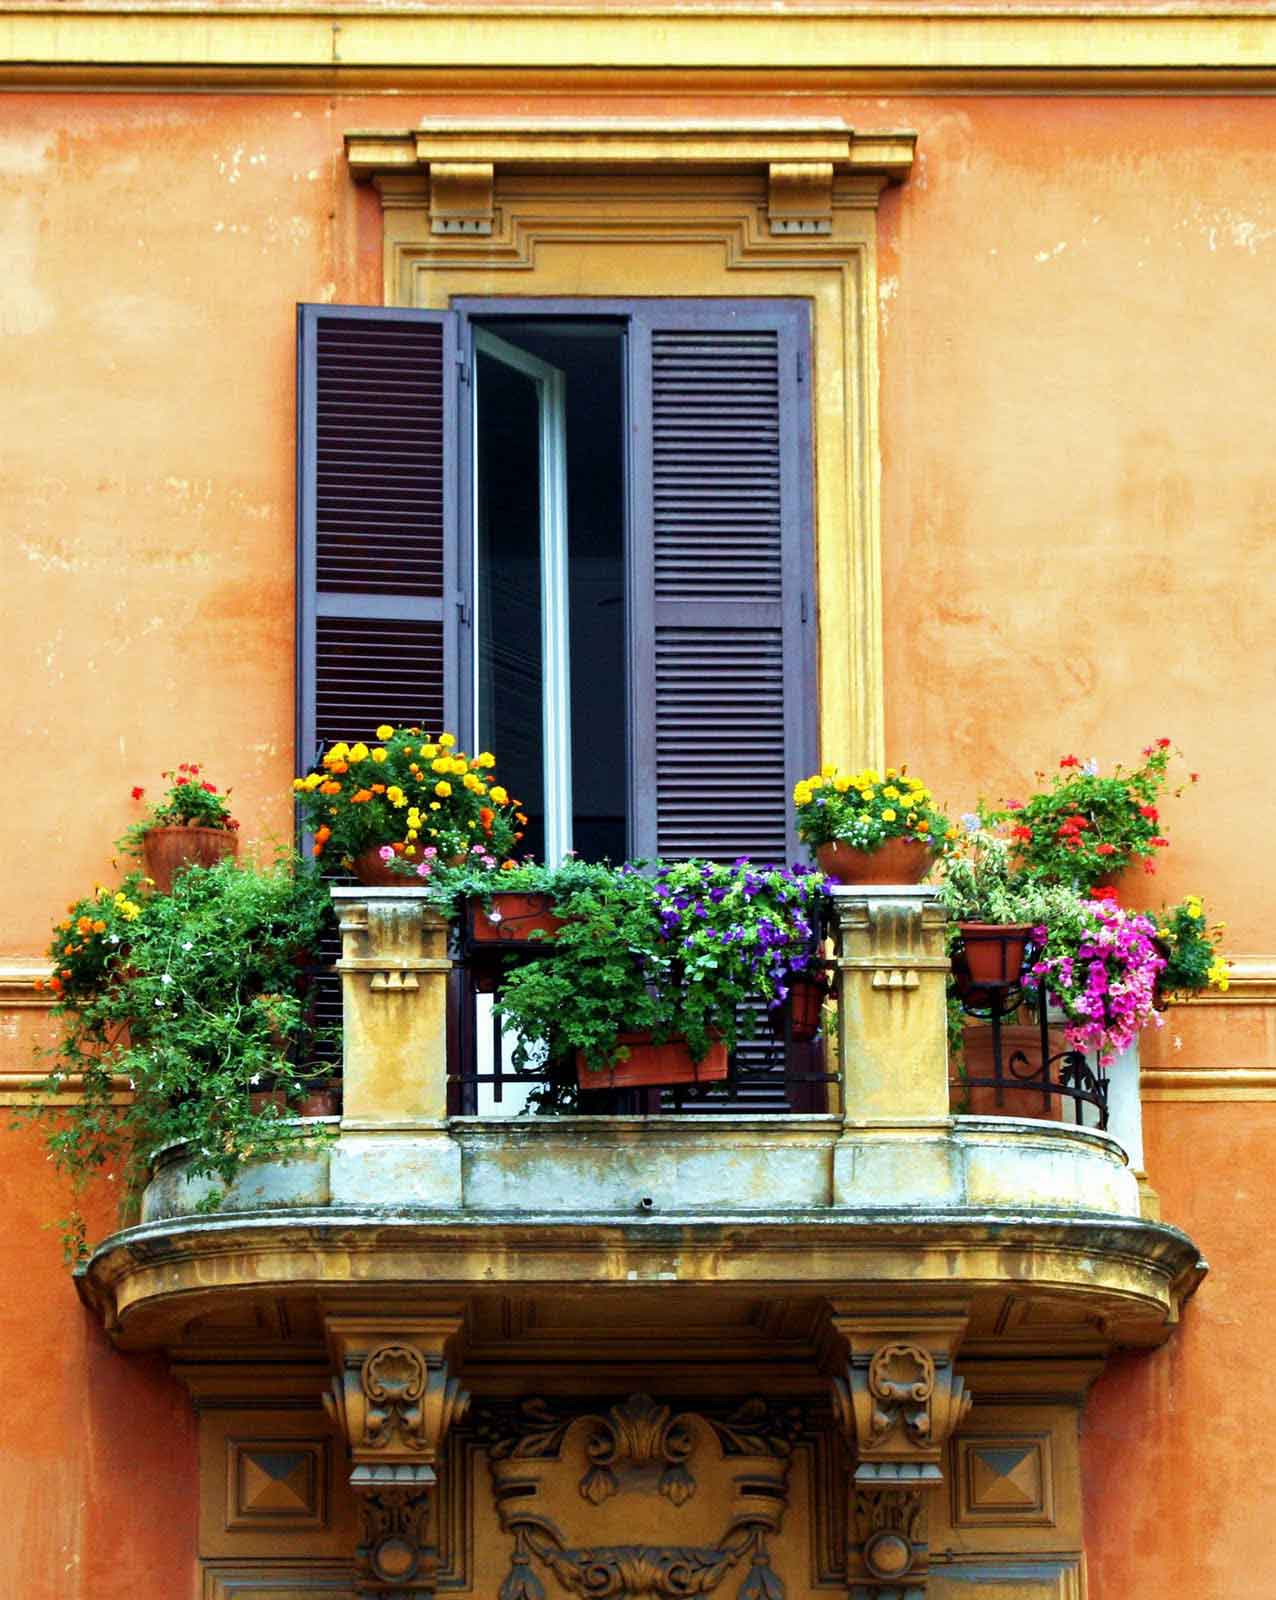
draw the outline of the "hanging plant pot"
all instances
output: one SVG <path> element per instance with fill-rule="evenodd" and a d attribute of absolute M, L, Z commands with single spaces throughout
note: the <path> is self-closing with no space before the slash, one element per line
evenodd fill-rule
<path fill-rule="evenodd" d="M 226 829 L 178 825 L 152 828 L 143 835 L 143 857 L 146 873 L 160 893 L 171 893 L 174 879 L 181 871 L 190 866 L 211 867 L 225 857 L 238 854 L 238 834 Z"/>
<path fill-rule="evenodd" d="M 771 1014 L 771 1028 L 775 1037 L 781 1039 L 788 1037 L 795 1043 L 809 1043 L 817 1037 L 821 1028 L 823 1007 L 831 991 L 831 986 L 827 978 L 796 974 L 790 982 L 788 1001 Z"/>
<path fill-rule="evenodd" d="M 959 923 L 962 940 L 961 952 L 969 984 L 974 987 L 1012 987 L 1021 977 L 1026 950 L 1032 934 L 1031 925 L 1004 925 L 969 922 Z"/>
<path fill-rule="evenodd" d="M 359 884 L 369 887 L 410 887 L 411 879 L 401 872 L 394 870 L 392 861 L 383 860 L 380 855 L 381 846 L 370 846 L 352 858 L 352 870 Z"/>
<path fill-rule="evenodd" d="M 820 869 L 835 882 L 843 884 L 911 884 L 920 882 L 931 866 L 934 856 L 931 846 L 919 840 L 898 837 L 884 841 L 877 849 L 870 851 L 859 850 L 841 841 L 830 841 L 816 847 L 816 858 Z"/>
<path fill-rule="evenodd" d="M 505 892 L 492 894 L 490 911 L 478 900 L 469 901 L 468 909 L 470 939 L 475 943 L 529 943 L 535 946 L 553 938 L 564 925 L 564 920 L 553 912 L 549 895 Z M 532 940 L 531 934 L 538 931 L 544 935 L 543 939 Z"/>
<path fill-rule="evenodd" d="M 675 1037 L 656 1044 L 647 1032 L 620 1034 L 617 1042 L 630 1050 L 628 1058 L 600 1071 L 588 1068 L 583 1052 L 576 1052 L 578 1086 L 587 1089 L 603 1089 L 721 1081 L 728 1076 L 728 1056 L 725 1044 L 713 1044 L 704 1058 L 698 1062 L 694 1061 L 684 1040 Z"/>

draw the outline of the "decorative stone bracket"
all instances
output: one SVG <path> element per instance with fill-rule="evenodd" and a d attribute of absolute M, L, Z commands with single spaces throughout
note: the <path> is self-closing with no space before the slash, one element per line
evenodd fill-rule
<path fill-rule="evenodd" d="M 496 172 L 530 168 L 603 171 L 652 169 L 691 171 L 763 169 L 766 173 L 768 223 L 771 234 L 831 234 L 835 172 L 878 178 L 880 186 L 909 175 L 917 136 L 909 131 L 859 132 L 835 118 L 658 120 L 638 117 L 564 118 L 427 118 L 415 129 L 392 132 L 350 132 L 345 139 L 352 175 L 378 182 L 411 174 L 428 175 L 430 231 L 434 234 L 493 234 Z"/>
<path fill-rule="evenodd" d="M 350 1482 L 358 1497 L 360 1514 L 357 1595 L 388 1600 L 434 1593 L 438 1546 L 433 1536 L 432 1492 L 437 1482 L 436 1466 L 450 1428 L 468 1410 L 469 1396 L 448 1368 L 448 1351 L 462 1329 L 460 1314 L 420 1319 L 327 1318 L 326 1332 L 336 1376 L 325 1406 L 346 1437 L 352 1463 Z"/>
<path fill-rule="evenodd" d="M 846 1317 L 834 1313 L 829 1325 L 847 1353 L 844 1371 L 832 1379 L 834 1411 L 854 1465 L 848 1490 L 848 1567 L 850 1600 L 922 1600 L 928 1571 L 927 1509 L 932 1491 L 942 1486 L 947 1443 L 970 1409 L 971 1399 L 952 1364 L 967 1324 L 966 1316 L 906 1319 Z"/>

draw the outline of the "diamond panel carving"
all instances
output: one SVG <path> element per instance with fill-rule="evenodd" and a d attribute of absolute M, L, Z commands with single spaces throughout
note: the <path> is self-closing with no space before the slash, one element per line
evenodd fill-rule
<path fill-rule="evenodd" d="M 1054 1526 L 1050 1433 L 964 1436 L 955 1441 L 954 1524 L 967 1526 L 1008 1525 Z"/>
<path fill-rule="evenodd" d="M 324 1528 L 327 1521 L 326 1491 L 328 1471 L 326 1440 L 247 1440 L 227 1439 L 226 1530 L 307 1530 Z"/>

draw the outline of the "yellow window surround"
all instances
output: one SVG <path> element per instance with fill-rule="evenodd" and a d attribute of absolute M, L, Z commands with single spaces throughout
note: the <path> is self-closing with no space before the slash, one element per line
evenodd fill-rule
<path fill-rule="evenodd" d="M 819 688 L 821 747 L 826 759 L 857 766 L 882 762 L 884 733 L 879 537 L 876 212 L 881 191 L 910 170 L 916 135 L 906 132 L 860 132 L 836 118 L 678 119 L 532 117 L 516 118 L 428 118 L 410 130 L 347 132 L 345 148 L 353 177 L 376 184 L 383 206 L 386 305 L 445 308 L 459 296 L 503 294 L 537 297 L 800 297 L 811 302 L 813 321 L 813 419 L 817 588 L 821 633 Z"/>

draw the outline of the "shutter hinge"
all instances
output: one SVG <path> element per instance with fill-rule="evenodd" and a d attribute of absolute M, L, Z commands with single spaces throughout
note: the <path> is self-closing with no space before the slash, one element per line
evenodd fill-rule
<path fill-rule="evenodd" d="M 800 349 L 796 351 L 797 383 L 802 384 L 805 380 L 805 366 L 803 353 Z"/>
<path fill-rule="evenodd" d="M 808 619 L 807 596 L 804 590 L 800 597 L 800 622 L 805 625 Z"/>
<path fill-rule="evenodd" d="M 470 611 L 467 598 L 464 594 L 458 592 L 455 597 L 459 626 L 468 627 L 470 623 Z"/>
<path fill-rule="evenodd" d="M 470 367 L 464 350 L 458 348 L 455 353 L 455 357 L 458 368 L 458 376 L 460 383 L 468 386 L 470 382 Z"/>

